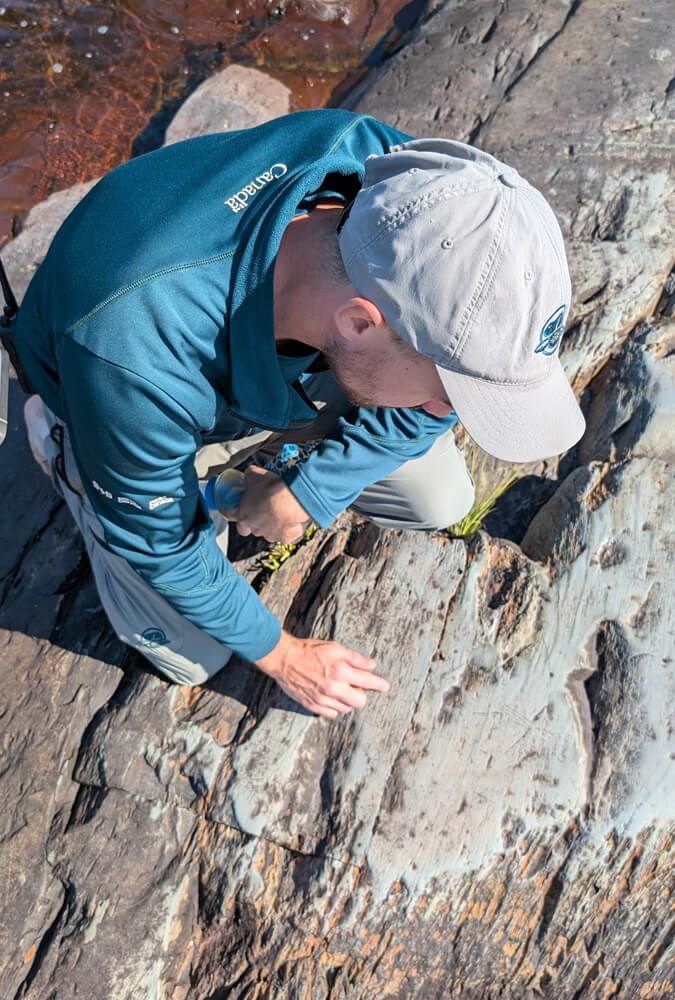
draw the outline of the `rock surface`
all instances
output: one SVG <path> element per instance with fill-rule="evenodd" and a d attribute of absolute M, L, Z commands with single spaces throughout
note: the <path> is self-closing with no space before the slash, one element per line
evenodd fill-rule
<path fill-rule="evenodd" d="M 20 302 L 34 274 L 45 255 L 54 236 L 63 221 L 97 181 L 90 181 L 55 193 L 43 202 L 37 205 L 29 212 L 19 235 L 3 248 L 2 258 L 13 291 Z"/>
<path fill-rule="evenodd" d="M 254 126 L 289 113 L 290 90 L 281 83 L 256 69 L 242 66 L 231 65 L 207 80 L 197 88 L 181 106 L 167 129 L 165 145 L 210 132 L 235 130 Z"/>
<path fill-rule="evenodd" d="M 549 4 L 482 0 L 470 3 L 448 3 L 426 22 L 398 55 L 364 80 L 346 106 L 381 117 L 410 134 L 451 137 L 478 145 L 511 164 L 547 195 L 558 215 L 566 237 L 574 298 L 561 356 L 578 395 L 643 318 L 652 316 L 674 263 L 672 234 L 675 222 L 672 193 L 673 130 L 672 115 L 672 59 L 660 41 L 672 30 L 672 13 L 667 3 L 623 4 L 610 11 L 601 0 L 559 0 Z M 567 469 L 556 460 L 520 467 L 521 483 L 503 501 L 497 517 L 486 524 L 520 542 L 532 505 L 542 504 Z M 484 479 L 486 493 L 504 473 L 500 463 L 488 459 Z"/>
<path fill-rule="evenodd" d="M 0 612 L 3 667 L 0 865 L 11 890 L 0 899 L 0 983 L 3 996 L 41 1000 L 87 996 L 197 1000 L 532 998 L 650 1000 L 675 993 L 672 899 L 675 822 L 672 635 L 674 334 L 669 173 L 667 10 L 665 3 L 499 3 L 444 4 L 350 103 L 412 133 L 468 139 L 509 161 L 547 193 L 562 218 L 576 293 L 563 358 L 587 413 L 587 433 L 571 454 L 530 469 L 518 501 L 494 514 L 494 530 L 468 542 L 438 534 L 382 531 L 345 513 L 267 579 L 252 556 L 237 563 L 294 633 L 336 639 L 374 656 L 393 688 L 356 715 L 330 723 L 307 715 L 253 667 L 237 661 L 204 688 L 178 688 L 155 676 L 112 636 L 97 601 L 81 543 L 45 478 L 32 462 L 20 426 L 21 393 L 12 385 L 12 428 L 1 454 L 7 505 Z M 24 236 L 8 247 L 13 275 L 30 270 L 41 254 Z M 510 517 L 521 545 L 497 536 Z"/>

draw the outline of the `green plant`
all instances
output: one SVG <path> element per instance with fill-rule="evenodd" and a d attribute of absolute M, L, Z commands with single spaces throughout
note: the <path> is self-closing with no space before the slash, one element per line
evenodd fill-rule
<path fill-rule="evenodd" d="M 270 572 L 277 570 L 295 551 L 299 546 L 305 543 L 312 538 L 317 529 L 317 524 L 312 524 L 305 532 L 303 537 L 299 542 L 286 544 L 280 542 L 276 542 L 270 551 L 263 556 L 260 565 Z"/>
<path fill-rule="evenodd" d="M 467 449 L 468 435 L 464 434 L 463 455 L 475 486 L 475 499 L 471 510 L 458 522 L 450 526 L 448 530 L 453 537 L 471 538 L 481 527 L 483 520 L 492 509 L 497 501 L 520 477 L 521 464 L 505 468 L 497 478 L 488 483 L 485 476 L 485 468 L 488 455 L 484 452 L 472 441 Z M 478 459 L 482 454 L 482 460 Z M 467 461 L 467 450 L 469 454 Z"/>

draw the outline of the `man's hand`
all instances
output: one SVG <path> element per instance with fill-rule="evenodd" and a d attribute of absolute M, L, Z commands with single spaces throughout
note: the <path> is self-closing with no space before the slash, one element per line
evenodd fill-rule
<path fill-rule="evenodd" d="M 264 537 L 270 542 L 294 543 L 302 539 L 305 531 L 311 522 L 311 518 L 279 475 L 256 466 L 249 466 L 245 473 L 245 488 L 238 510 L 237 530 L 242 537 L 251 534 Z"/>
<path fill-rule="evenodd" d="M 383 678 L 373 673 L 376 662 L 338 643 L 311 639 L 298 639 L 282 630 L 281 640 L 273 650 L 255 663 L 263 671 L 273 677 L 287 694 L 309 710 L 327 718 L 334 718 L 340 713 L 348 713 L 354 708 L 364 708 L 367 699 L 363 689 L 385 692 L 389 691 L 389 683 Z"/>

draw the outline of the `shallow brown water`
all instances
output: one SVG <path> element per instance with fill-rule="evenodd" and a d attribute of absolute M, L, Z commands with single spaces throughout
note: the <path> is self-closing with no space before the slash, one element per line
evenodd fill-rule
<path fill-rule="evenodd" d="M 83 0 L 0 0 L 0 243 L 12 234 L 26 210 L 54 191 L 99 176 L 133 155 L 161 144 L 163 131 L 179 104 L 203 79 L 232 62 L 259 67 L 282 81 L 292 90 L 292 111 L 337 103 L 340 94 L 389 49 L 428 6 L 426 0 L 226 0 L 113 0 L 107 3 L 88 3 Z"/>

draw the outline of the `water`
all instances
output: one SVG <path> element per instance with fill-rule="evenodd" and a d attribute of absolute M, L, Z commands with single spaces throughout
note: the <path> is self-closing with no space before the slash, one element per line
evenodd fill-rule
<path fill-rule="evenodd" d="M 0 0 L 0 243 L 9 238 L 28 209 L 54 191 L 99 176 L 130 157 L 161 144 L 164 129 L 178 106 L 203 79 L 232 62 L 259 67 L 286 84 L 292 92 L 291 110 L 328 106 L 338 101 L 338 95 L 361 76 L 368 62 L 378 61 L 427 6 L 427 0 L 241 0 L 213 3 L 208 0 L 113 0 L 107 3 L 88 3 L 83 0 Z"/>

